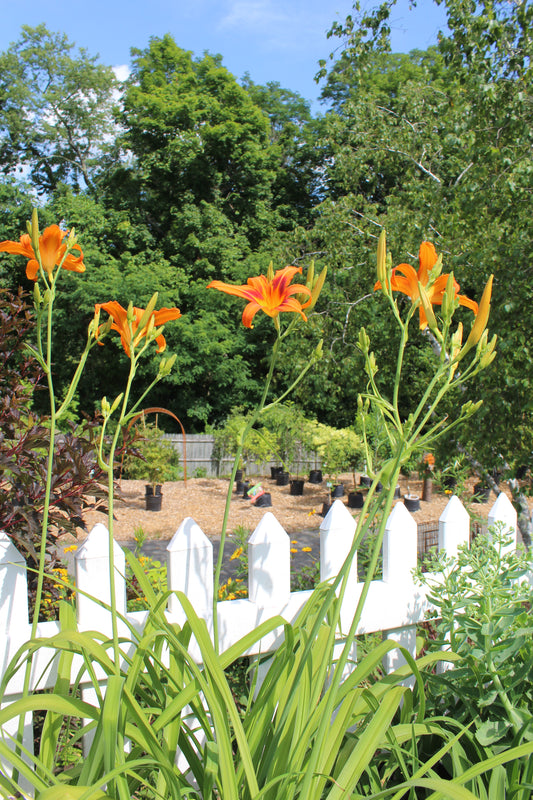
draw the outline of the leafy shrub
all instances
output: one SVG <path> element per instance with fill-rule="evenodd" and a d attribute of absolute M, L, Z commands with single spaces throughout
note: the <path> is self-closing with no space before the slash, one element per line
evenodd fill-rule
<path fill-rule="evenodd" d="M 164 438 L 164 434 L 155 425 L 145 425 L 142 429 L 140 435 L 129 449 L 123 463 L 123 474 L 125 478 L 133 480 L 145 480 L 153 486 L 169 481 L 178 480 L 181 472 L 179 464 L 179 454 L 170 441 Z"/>
<path fill-rule="evenodd" d="M 36 325 L 25 294 L 21 291 L 16 295 L 0 290 L 0 530 L 5 531 L 17 548 L 28 558 L 31 568 L 37 564 L 36 549 L 40 541 L 45 494 L 48 451 L 50 432 L 47 418 L 32 413 L 32 405 L 35 393 L 39 391 L 43 373 L 37 362 L 24 346 L 24 340 Z M 61 435 L 57 437 L 53 463 L 53 471 L 47 539 L 47 549 L 53 566 L 57 536 L 66 532 L 74 533 L 77 527 L 84 527 L 83 513 L 86 509 L 105 506 L 106 489 L 103 476 L 97 464 L 95 441 L 97 422 L 86 419 L 80 424 L 67 423 Z M 32 595 L 32 583 L 30 579 L 30 599 Z"/>

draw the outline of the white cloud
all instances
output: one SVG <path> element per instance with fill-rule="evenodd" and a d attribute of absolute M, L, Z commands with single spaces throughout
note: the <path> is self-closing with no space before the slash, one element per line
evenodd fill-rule
<path fill-rule="evenodd" d="M 220 28 L 241 28 L 256 30 L 264 29 L 265 27 L 270 28 L 288 21 L 288 15 L 277 7 L 269 0 L 234 0 L 230 4 L 228 13 L 220 20 Z"/>
<path fill-rule="evenodd" d="M 128 65 L 122 64 L 124 65 L 119 65 L 112 67 L 115 76 L 118 80 L 122 82 L 126 80 L 129 76 L 131 71 Z"/>

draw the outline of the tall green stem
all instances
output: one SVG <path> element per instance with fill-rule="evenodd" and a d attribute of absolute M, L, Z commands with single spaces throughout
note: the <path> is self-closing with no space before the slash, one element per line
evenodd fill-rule
<path fill-rule="evenodd" d="M 234 459 L 230 480 L 226 497 L 219 549 L 214 578 L 213 611 L 213 630 L 214 644 L 217 654 L 219 651 L 218 620 L 218 599 L 220 583 L 220 577 L 223 561 L 229 515 L 234 482 L 238 466 L 247 437 L 250 431 L 264 408 L 270 387 L 279 350 L 280 334 L 278 329 L 278 334 L 273 346 L 269 369 L 260 401 L 251 416 L 241 435 Z"/>

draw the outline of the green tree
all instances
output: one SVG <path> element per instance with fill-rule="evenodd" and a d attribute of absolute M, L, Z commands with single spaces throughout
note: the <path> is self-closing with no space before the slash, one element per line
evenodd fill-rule
<path fill-rule="evenodd" d="M 117 83 L 111 68 L 101 65 L 83 49 L 72 54 L 74 46 L 64 34 L 50 32 L 43 24 L 33 28 L 23 25 L 21 38 L 0 55 L 0 166 L 5 174 L 18 175 L 25 172 L 39 193 L 51 193 L 63 182 L 71 183 L 77 190 L 85 188 L 94 193 L 99 167 L 109 139 L 115 132 L 113 113 Z"/>

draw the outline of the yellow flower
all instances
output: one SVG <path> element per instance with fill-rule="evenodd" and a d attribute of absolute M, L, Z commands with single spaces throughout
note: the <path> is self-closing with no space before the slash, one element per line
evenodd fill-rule
<path fill-rule="evenodd" d="M 303 547 L 302 550 L 302 552 L 312 552 L 312 548 L 310 547 Z"/>
<path fill-rule="evenodd" d="M 291 554 L 296 554 L 298 552 L 297 548 L 291 548 L 290 551 Z"/>
<path fill-rule="evenodd" d="M 240 558 L 243 552 L 243 548 L 242 547 L 238 547 L 233 553 L 230 558 L 230 561 Z"/>
<path fill-rule="evenodd" d="M 77 545 L 71 545 L 69 546 L 64 548 L 64 553 L 74 552 L 77 551 L 78 547 Z"/>

